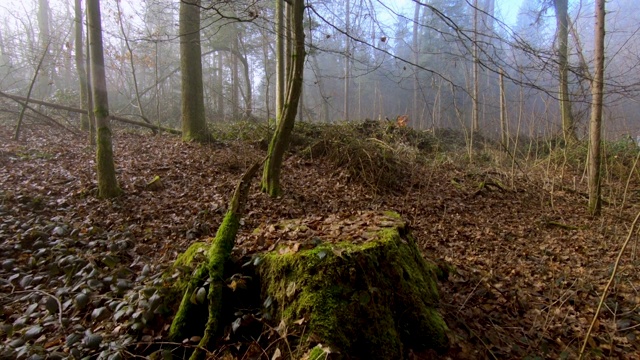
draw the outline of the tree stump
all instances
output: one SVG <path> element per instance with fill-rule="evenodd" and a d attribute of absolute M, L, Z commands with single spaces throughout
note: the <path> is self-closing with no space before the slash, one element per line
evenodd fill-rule
<path fill-rule="evenodd" d="M 340 233 L 330 241 L 318 237 L 305 244 L 293 241 L 263 255 L 257 270 L 260 278 L 263 298 L 274 323 L 297 329 L 301 336 L 298 345 L 298 354 L 293 354 L 295 358 L 323 359 L 331 353 L 331 358 L 360 359 L 405 359 L 410 350 L 421 351 L 432 349 L 438 352 L 445 351 L 448 346 L 447 327 L 437 310 L 439 300 L 436 281 L 437 266 L 425 262 L 408 230 L 408 225 L 396 214 L 361 213 L 358 217 L 349 219 L 343 224 L 330 222 L 325 229 L 316 229 L 316 233 Z M 280 227 L 294 231 L 306 226 L 303 221 L 292 226 L 290 221 Z"/>
<path fill-rule="evenodd" d="M 438 312 L 437 276 L 440 270 L 425 260 L 418 249 L 406 223 L 395 213 L 363 212 L 350 217 L 311 218 L 286 221 L 255 230 L 242 244 L 243 248 L 266 249 L 253 254 L 251 260 L 243 259 L 244 266 L 235 265 L 234 271 L 247 271 L 251 274 L 235 274 L 227 280 L 226 296 L 211 297 L 211 287 L 223 284 L 210 277 L 211 268 L 222 269 L 212 263 L 215 245 L 195 244 L 178 259 L 175 266 L 186 266 L 194 262 L 201 263 L 191 277 L 182 281 L 182 304 L 172 326 L 171 336 L 177 341 L 205 332 L 200 345 L 212 350 L 212 321 L 226 327 L 226 338 L 238 329 L 229 330 L 232 319 L 221 320 L 220 314 L 236 314 L 240 309 L 257 308 L 249 317 L 268 325 L 252 339 L 264 338 L 263 351 L 271 358 L 278 350 L 284 358 L 301 359 L 406 359 L 410 352 L 419 353 L 425 351 L 445 352 L 448 347 L 447 326 Z M 230 279 L 239 275 L 248 279 L 247 290 L 238 292 Z M 237 306 L 238 297 L 251 297 L 252 306 Z M 207 301 L 197 293 L 209 287 Z M 217 335 L 222 335 L 222 326 L 216 326 Z M 246 318 L 246 314 L 237 318 L 235 324 Z M 218 261 L 228 261 L 221 256 Z"/>

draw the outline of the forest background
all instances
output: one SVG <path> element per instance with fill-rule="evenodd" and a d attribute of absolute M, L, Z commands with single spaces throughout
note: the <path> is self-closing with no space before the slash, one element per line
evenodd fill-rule
<path fill-rule="evenodd" d="M 454 281 L 443 283 L 444 312 L 453 331 L 454 358 L 583 355 L 579 342 L 589 345 L 590 356 L 632 357 L 638 353 L 637 256 L 624 259 L 599 323 L 588 323 L 600 314 L 602 290 L 627 229 L 634 230 L 638 179 L 637 161 L 640 19 L 633 0 L 607 1 L 603 125 L 604 217 L 587 217 L 585 203 L 587 143 L 597 74 L 595 1 L 524 1 L 515 11 L 494 0 L 371 1 L 305 1 L 303 24 L 305 39 L 304 80 L 297 108 L 297 129 L 284 165 L 284 194 L 274 201 L 253 193 L 235 251 L 258 251 L 250 229 L 281 219 L 294 216 L 338 217 L 365 209 L 394 209 L 412 219 L 421 249 L 455 266 Z M 131 129 L 142 126 L 174 134 L 184 123 L 184 80 L 181 67 L 180 2 L 167 0 L 129 1 L 103 0 L 101 18 L 105 77 L 109 98 L 117 172 L 124 195 L 112 201 L 95 200 L 94 152 L 83 132 L 90 125 L 77 110 L 83 102 L 80 49 L 86 44 L 75 39 L 85 9 L 82 1 L 40 0 L 0 3 L 0 79 L 4 132 L 0 160 L 3 267 L 3 313 L 13 329 L 2 333 L 6 346 L 22 354 L 48 349 L 110 355 L 130 352 L 162 338 L 162 327 L 138 329 L 141 315 L 111 313 L 109 306 L 143 306 L 122 293 L 139 291 L 152 272 L 161 273 L 192 240 L 212 235 L 241 169 L 262 157 L 277 117 L 276 9 L 273 1 L 203 1 L 199 28 L 201 55 L 204 113 L 215 143 L 200 147 L 168 136 L 146 137 Z M 47 342 L 43 333 L 53 334 L 67 314 L 83 325 L 70 331 L 84 342 L 69 344 L 57 335 Z M 82 266 L 68 288 L 46 267 L 50 261 L 63 268 L 77 260 Z M 93 295 L 89 308 L 74 309 L 73 297 Z M 86 247 L 86 258 L 67 253 L 68 248 Z M 37 243 L 51 240 L 64 245 L 43 250 Z M 82 283 L 77 277 L 97 280 L 101 286 Z M 122 266 L 137 273 L 123 276 Z M 316 157 L 318 148 L 330 159 Z M 98 257 L 105 266 L 92 266 Z M 94 315 L 103 322 L 96 328 Z M 60 299 L 56 307 L 48 299 Z"/>

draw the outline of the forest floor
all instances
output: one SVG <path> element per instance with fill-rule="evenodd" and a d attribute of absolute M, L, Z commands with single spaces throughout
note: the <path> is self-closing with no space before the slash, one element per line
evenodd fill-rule
<path fill-rule="evenodd" d="M 240 255 L 268 248 L 270 244 L 250 241 L 252 230 L 284 219 L 308 217 L 322 219 L 352 215 L 364 210 L 394 210 L 406 218 L 425 257 L 453 268 L 448 280 L 440 282 L 441 310 L 451 331 L 452 348 L 443 359 L 541 359 L 576 358 L 624 240 L 640 207 L 640 189 L 636 176 L 622 201 L 626 180 L 605 180 L 603 216 L 593 218 L 586 213 L 586 181 L 581 171 L 544 158 L 511 165 L 511 161 L 478 160 L 471 164 L 463 159 L 464 148 L 457 152 L 435 151 L 403 170 L 395 188 L 382 189 L 353 175 L 346 167 L 325 157 L 313 158 L 294 151 L 286 160 L 282 172 L 283 197 L 274 200 L 261 193 L 255 180 L 234 252 Z M 171 319 L 149 313 L 150 303 L 140 301 L 148 285 L 161 280 L 158 276 L 193 242 L 213 236 L 237 181 L 249 166 L 266 155 L 255 142 L 231 141 L 200 145 L 181 142 L 178 137 L 117 131 L 114 137 L 117 176 L 125 195 L 111 201 L 97 199 L 93 149 L 83 139 L 42 126 L 26 128 L 22 141 L 13 141 L 9 127 L 0 128 L 0 358 L 26 358 L 35 354 L 57 358 L 89 355 L 116 358 L 144 352 L 149 343 L 161 344 Z M 586 358 L 640 359 L 640 250 L 636 232 L 622 258 L 586 347 Z M 159 175 L 160 185 L 152 189 L 146 184 Z M 274 355 L 264 351 L 263 359 Z"/>

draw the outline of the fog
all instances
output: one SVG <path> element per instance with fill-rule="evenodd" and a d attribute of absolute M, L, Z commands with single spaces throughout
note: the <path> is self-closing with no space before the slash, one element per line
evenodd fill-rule
<path fill-rule="evenodd" d="M 559 101 L 558 48 L 555 8 L 546 1 L 525 1 L 517 9 L 489 0 L 471 0 L 393 1 L 357 0 L 343 1 L 309 0 L 305 18 L 307 52 L 302 99 L 297 119 L 314 122 L 354 121 L 367 119 L 392 120 L 406 114 L 412 127 L 425 130 L 436 128 L 472 129 L 474 86 L 477 82 L 478 131 L 488 137 L 500 137 L 500 74 L 503 73 L 506 126 L 509 136 L 553 137 L 562 135 Z M 145 118 L 163 126 L 180 127 L 180 93 L 178 17 L 178 1 L 161 0 L 129 1 L 101 0 L 110 107 L 113 114 Z M 273 1 L 202 2 L 202 57 L 207 120 L 215 124 L 239 120 L 264 121 L 275 116 L 275 32 Z M 25 96 L 33 83 L 33 98 L 80 108 L 79 86 L 74 57 L 74 2 L 69 0 L 3 1 L 0 6 L 0 87 L 4 93 Z M 604 134 L 608 140 L 640 135 L 639 109 L 640 17 L 634 0 L 614 0 L 607 2 Z M 585 138 L 589 118 L 593 59 L 594 5 L 592 1 L 569 1 L 568 88 L 578 137 Z M 4 100 L 0 106 L 14 106 Z"/>

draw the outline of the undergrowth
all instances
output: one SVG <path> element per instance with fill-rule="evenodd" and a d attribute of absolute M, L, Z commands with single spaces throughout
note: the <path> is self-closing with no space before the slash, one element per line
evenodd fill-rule
<path fill-rule="evenodd" d="M 640 152 L 640 148 L 632 141 L 624 139 L 615 141 L 603 141 L 601 148 L 602 156 L 601 161 L 602 167 L 601 169 L 603 178 L 613 182 L 626 181 L 631 173 L 632 179 L 640 180 L 640 173 L 637 168 L 633 169 L 633 165 Z M 563 166 L 567 169 L 576 174 L 588 174 L 586 169 L 588 162 L 589 150 L 589 146 L 588 142 L 582 142 L 567 146 L 558 145 L 553 148 L 553 142 L 549 141 L 542 141 L 542 146 L 543 150 L 538 154 L 539 158 L 551 161 L 553 164 Z"/>
<path fill-rule="evenodd" d="M 562 168 L 577 176 L 585 175 L 588 155 L 588 142 L 581 142 L 567 146 L 560 138 L 520 138 L 515 149 L 513 141 L 508 148 L 478 134 L 473 134 L 473 151 L 469 151 L 470 138 L 463 131 L 450 129 L 418 130 L 407 127 L 399 127 L 395 122 L 366 120 L 361 122 L 327 124 L 303 122 L 297 122 L 291 138 L 290 153 L 309 159 L 325 159 L 353 181 L 360 182 L 377 191 L 392 191 L 402 188 L 410 177 L 414 168 L 424 163 L 465 165 L 472 163 L 477 166 L 512 169 L 515 161 L 519 167 L 525 168 L 543 162 Z M 627 181 L 631 173 L 631 179 L 640 181 L 640 169 L 632 167 L 640 153 L 640 149 L 632 140 L 625 139 L 617 141 L 603 141 L 603 178 L 611 182 Z M 212 126 L 213 138 L 220 141 L 239 141 L 252 143 L 266 151 L 273 130 L 268 124 L 252 121 Z"/>

